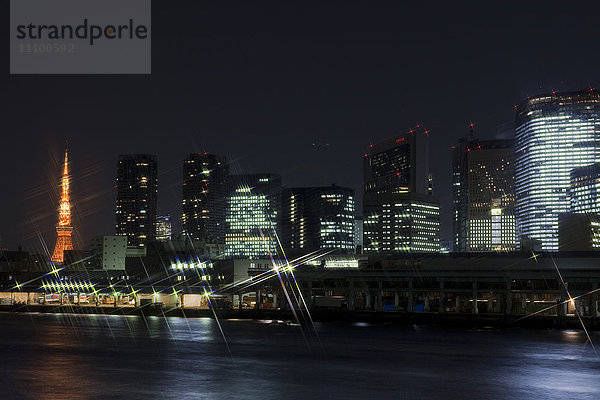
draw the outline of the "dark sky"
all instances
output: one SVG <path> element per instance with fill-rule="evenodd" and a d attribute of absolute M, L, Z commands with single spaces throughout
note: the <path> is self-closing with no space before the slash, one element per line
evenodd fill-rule
<path fill-rule="evenodd" d="M 401 2 L 284 2 L 154 1 L 152 7 L 152 76 L 9 76 L 8 50 L 3 52 L 1 171 L 0 238 L 5 248 L 21 244 L 32 250 L 41 249 L 41 237 L 49 247 L 54 247 L 60 159 L 66 137 L 70 141 L 76 246 L 86 246 L 90 236 L 114 232 L 114 185 L 117 155 L 127 153 L 153 153 L 159 156 L 159 211 L 180 218 L 182 160 L 189 152 L 206 151 L 227 155 L 237 172 L 271 171 L 281 173 L 286 186 L 339 184 L 354 187 L 360 197 L 363 154 L 369 144 L 404 131 L 419 122 L 431 131 L 431 155 L 436 193 L 441 196 L 443 217 L 442 238 L 451 237 L 450 146 L 465 134 L 469 120 L 476 122 L 476 134 L 487 139 L 495 136 L 500 125 L 512 122 L 514 105 L 529 95 L 554 90 L 569 90 L 599 86 L 600 56 L 600 2 L 579 3 L 567 2 L 481 2 L 477 5 L 425 2 L 410 6 Z M 6 23 L 4 43 L 8 46 L 8 2 L 2 2 Z"/>

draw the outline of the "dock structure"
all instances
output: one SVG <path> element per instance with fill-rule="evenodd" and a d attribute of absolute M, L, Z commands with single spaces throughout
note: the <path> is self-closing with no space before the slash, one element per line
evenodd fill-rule
<path fill-rule="evenodd" d="M 358 268 L 328 268 L 323 266 L 301 265 L 290 271 L 279 270 L 280 279 L 267 262 L 246 269 L 242 275 L 231 264 L 215 262 L 214 267 L 202 274 L 192 271 L 164 269 L 139 276 L 128 276 L 126 272 L 63 271 L 59 279 L 48 275 L 38 279 L 29 279 L 26 283 L 0 289 L 0 308 L 25 310 L 35 308 L 58 310 L 63 307 L 80 312 L 94 311 L 132 313 L 159 309 L 166 315 L 176 315 L 180 310 L 189 315 L 203 315 L 212 308 L 219 308 L 224 316 L 260 318 L 276 314 L 284 317 L 291 314 L 291 309 L 308 310 L 319 318 L 372 318 L 374 314 L 383 319 L 456 320 L 500 321 L 509 323 L 523 319 L 555 321 L 579 320 L 578 315 L 592 327 L 599 327 L 600 256 L 594 253 L 514 254 L 456 254 L 443 256 L 397 257 L 388 256 L 372 257 Z"/>

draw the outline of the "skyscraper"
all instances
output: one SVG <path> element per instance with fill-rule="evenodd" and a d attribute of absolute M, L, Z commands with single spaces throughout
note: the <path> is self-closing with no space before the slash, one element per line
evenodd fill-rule
<path fill-rule="evenodd" d="M 128 236 L 128 245 L 133 246 L 144 246 L 147 241 L 155 238 L 156 230 L 158 180 L 157 173 L 157 159 L 156 155 L 140 154 L 121 155 L 118 162 L 116 188 L 116 235 Z"/>
<path fill-rule="evenodd" d="M 61 198 L 59 208 L 59 219 L 56 227 L 57 237 L 55 248 L 50 261 L 62 263 L 64 259 L 64 251 L 69 250 L 73 250 L 72 239 L 71 237 L 73 229 L 71 225 L 71 206 L 69 190 L 70 188 L 70 180 L 68 164 L 68 153 L 65 148 L 65 152 L 61 185 Z"/>
<path fill-rule="evenodd" d="M 226 199 L 228 192 L 229 167 L 225 157 L 207 153 L 201 154 L 191 154 L 184 160 L 183 169 L 183 181 L 182 218 L 183 232 L 195 239 L 201 239 L 211 242 L 224 243 Z"/>
<path fill-rule="evenodd" d="M 225 245 L 225 255 L 232 258 L 251 258 L 256 259 L 279 254 L 277 237 L 280 233 L 281 199 L 281 177 L 275 174 L 265 173 L 263 174 L 233 175 L 230 181 L 230 193 L 227 199 Z"/>
<path fill-rule="evenodd" d="M 547 94 L 530 98 L 520 104 L 516 109 L 515 130 L 515 183 L 517 227 L 520 234 L 527 242 L 538 241 L 543 251 L 558 251 L 558 215 L 568 211 L 570 206 L 569 194 L 570 174 L 573 168 L 589 165 L 600 161 L 600 147 L 598 143 L 600 131 L 600 93 L 590 90 L 577 92 Z"/>
<path fill-rule="evenodd" d="M 365 194 L 382 193 L 415 193 L 426 194 L 430 192 L 429 156 L 429 132 L 418 126 L 402 135 L 396 136 L 370 146 L 370 153 L 364 156 L 364 186 Z"/>
<path fill-rule="evenodd" d="M 334 186 L 316 187 L 288 188 L 283 191 L 282 206 L 282 243 L 287 252 L 305 254 L 320 249 L 330 249 L 345 253 L 353 253 L 355 248 L 354 237 L 354 189 Z"/>
<path fill-rule="evenodd" d="M 439 200 L 433 196 L 431 175 L 429 173 L 429 132 L 418 126 L 403 135 L 397 136 L 371 146 L 369 154 L 365 154 L 364 160 L 363 239 L 364 252 L 414 252 L 418 253 L 429 252 L 439 252 Z"/>
<path fill-rule="evenodd" d="M 517 250 L 514 202 L 514 140 L 478 140 L 470 137 L 461 139 L 457 145 L 453 147 L 453 189 L 454 223 L 454 247 L 456 251 L 469 252 L 483 252 L 497 250 Z"/>

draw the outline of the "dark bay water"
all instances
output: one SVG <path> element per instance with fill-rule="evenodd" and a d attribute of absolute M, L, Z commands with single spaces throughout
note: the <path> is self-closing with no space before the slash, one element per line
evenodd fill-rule
<path fill-rule="evenodd" d="M 316 324 L 317 335 L 306 328 L 263 321 L 221 321 L 227 345 L 216 322 L 211 319 L 198 319 L 50 314 L 0 314 L 0 399 L 176 399 L 199 398 L 222 399 L 356 399 L 386 398 L 397 399 L 471 398 L 488 399 L 600 399 L 600 359 L 586 342 L 583 331 L 489 330 L 462 330 L 409 326 L 372 326 L 361 324 Z M 592 339 L 600 343 L 600 334 L 592 333 Z"/>

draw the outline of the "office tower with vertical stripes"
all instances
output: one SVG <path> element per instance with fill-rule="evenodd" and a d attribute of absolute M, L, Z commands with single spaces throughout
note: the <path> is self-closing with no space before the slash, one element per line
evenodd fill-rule
<path fill-rule="evenodd" d="M 537 243 L 537 247 L 545 251 L 559 251 L 558 234 L 559 214 L 568 212 L 570 207 L 570 173 L 575 168 L 590 165 L 600 161 L 600 93 L 594 90 L 576 92 L 554 93 L 532 97 L 524 101 L 516 108 L 515 125 L 515 183 L 517 227 L 522 239 L 530 243 Z"/>

